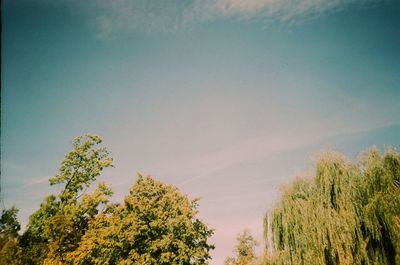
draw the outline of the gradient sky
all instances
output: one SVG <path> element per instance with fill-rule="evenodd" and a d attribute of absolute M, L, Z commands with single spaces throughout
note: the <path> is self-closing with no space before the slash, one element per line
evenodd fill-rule
<path fill-rule="evenodd" d="M 63 156 L 71 149 L 71 138 L 87 132 L 100 134 L 115 159 L 115 168 L 106 171 L 101 178 L 112 186 L 116 194 L 115 201 L 121 201 L 140 172 L 177 186 L 191 197 L 200 197 L 200 216 L 216 230 L 212 241 L 216 244 L 212 264 L 221 264 L 226 256 L 230 254 L 238 232 L 249 227 L 258 240 L 262 242 L 262 217 L 278 198 L 280 186 L 312 168 L 314 154 L 329 148 L 342 152 L 354 159 L 366 148 L 376 144 L 382 151 L 385 146 L 400 147 L 400 5 L 398 1 L 291 0 L 191 0 L 183 1 L 121 0 L 63 1 L 41 0 L 2 0 L 1 178 L 2 197 L 7 208 L 14 205 L 20 209 L 20 220 L 25 226 L 29 217 L 48 193 L 55 190 L 48 185 L 47 179 L 56 173 Z"/>

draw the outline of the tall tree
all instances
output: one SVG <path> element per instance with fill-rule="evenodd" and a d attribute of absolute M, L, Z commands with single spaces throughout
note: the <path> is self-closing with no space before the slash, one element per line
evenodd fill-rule
<path fill-rule="evenodd" d="M 149 177 L 143 177 L 139 175 L 137 181 L 132 187 L 129 194 L 125 199 L 123 204 L 117 207 L 110 213 L 104 213 L 90 223 L 89 229 L 83 237 L 79 248 L 69 255 L 69 259 L 76 264 L 155 264 L 159 265 L 176 264 L 206 264 L 210 258 L 209 251 L 215 247 L 207 242 L 213 231 L 197 218 L 197 200 L 190 200 L 175 187 L 164 184 Z"/>
<path fill-rule="evenodd" d="M 40 207 L 31 217 L 26 231 L 22 237 L 21 244 L 24 249 L 24 262 L 31 264 L 41 264 L 44 262 L 50 264 L 56 264 L 64 262 L 67 253 L 72 251 L 78 246 L 80 239 L 86 231 L 90 220 L 94 219 L 98 213 L 100 204 L 108 204 L 108 199 L 112 194 L 110 189 L 101 183 L 92 195 L 88 195 L 85 190 L 99 176 L 103 169 L 112 166 L 112 160 L 106 148 L 100 145 L 102 140 L 98 135 L 88 134 L 75 138 L 73 142 L 73 148 L 65 157 L 61 164 L 58 174 L 49 180 L 51 186 L 58 184 L 63 185 L 61 192 L 57 195 L 51 195 L 47 197 Z"/>

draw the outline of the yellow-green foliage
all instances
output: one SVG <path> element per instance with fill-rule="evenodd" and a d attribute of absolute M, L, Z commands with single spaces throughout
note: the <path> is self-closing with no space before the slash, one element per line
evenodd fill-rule
<path fill-rule="evenodd" d="M 212 231 L 202 222 L 196 218 L 197 210 L 197 200 L 191 201 L 175 187 L 164 184 L 149 177 L 143 177 L 139 175 L 138 179 L 131 189 L 129 194 L 125 199 L 123 205 L 116 207 L 112 214 L 103 214 L 91 222 L 89 230 L 84 236 L 78 249 L 69 255 L 69 259 L 77 264 L 206 264 L 209 257 L 209 250 L 214 247 L 207 243 L 207 239 L 212 235 Z"/>
<path fill-rule="evenodd" d="M 258 257 L 256 256 L 255 249 L 258 243 L 257 242 L 251 235 L 248 229 L 243 231 L 237 237 L 237 244 L 234 249 L 234 252 L 235 256 L 226 258 L 224 264 L 227 265 L 254 265 L 258 264 Z"/>
<path fill-rule="evenodd" d="M 50 185 L 61 184 L 63 188 L 59 194 L 47 196 L 36 212 L 31 215 L 27 228 L 22 236 L 18 236 L 19 225 L 16 218 L 17 209 L 4 210 L 0 219 L 0 264 L 16 265 L 29 264 L 59 265 L 68 264 L 183 264 L 206 264 L 210 258 L 209 251 L 215 247 L 207 242 L 213 231 L 197 218 L 197 200 L 190 200 L 176 188 L 154 180 L 150 177 L 144 178 L 140 176 L 121 206 L 108 202 L 113 193 L 104 183 L 100 183 L 93 193 L 87 193 L 85 188 L 89 187 L 105 168 L 112 166 L 112 159 L 105 147 L 100 146 L 102 141 L 99 136 L 88 134 L 75 139 L 71 150 L 62 162 L 58 174 L 50 179 Z"/>
<path fill-rule="evenodd" d="M 353 164 L 340 154 L 334 153 L 328 153 L 321 156 L 317 162 L 315 177 L 311 179 L 300 178 L 283 190 L 281 199 L 276 208 L 272 211 L 271 218 L 273 249 L 271 254 L 266 254 L 265 264 L 400 264 L 400 228 L 398 224 L 400 213 L 400 155 L 393 150 L 388 150 L 382 155 L 374 149 L 367 152 L 362 159 L 361 163 Z"/>
<path fill-rule="evenodd" d="M 19 240 L 19 244 L 23 250 L 23 254 L 20 258 L 23 264 L 64 264 L 67 254 L 77 248 L 82 237 L 88 228 L 89 222 L 97 216 L 101 205 L 108 205 L 108 199 L 112 195 L 112 191 L 101 182 L 92 195 L 85 192 L 84 188 L 89 187 L 96 179 L 104 168 L 112 166 L 112 160 L 106 148 L 100 145 L 103 141 L 98 135 L 87 134 L 83 136 L 76 137 L 73 142 L 73 148 L 65 157 L 61 164 L 58 174 L 49 179 L 50 185 L 58 184 L 64 186 L 58 195 L 49 195 L 40 206 L 40 207 L 30 218 L 27 229 Z"/>

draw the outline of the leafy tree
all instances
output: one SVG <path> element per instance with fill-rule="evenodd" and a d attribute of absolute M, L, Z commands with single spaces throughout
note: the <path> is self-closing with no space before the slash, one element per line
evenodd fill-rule
<path fill-rule="evenodd" d="M 79 202 L 71 204 L 62 204 L 59 211 L 55 215 L 51 217 L 46 226 L 44 232 L 46 237 L 50 239 L 48 243 L 49 251 L 45 260 L 45 264 L 64 263 L 67 254 L 75 250 L 80 242 L 82 237 L 87 231 L 90 220 L 94 220 L 98 214 L 107 209 L 109 202 L 109 198 L 112 194 L 112 190 L 103 183 L 101 182 L 93 194 L 84 194 L 82 198 Z M 100 205 L 104 205 L 101 210 L 99 208 Z"/>
<path fill-rule="evenodd" d="M 13 264 L 14 260 L 20 259 L 18 256 L 19 254 L 18 240 L 19 236 L 18 232 L 20 229 L 20 225 L 17 219 L 17 215 L 18 211 L 15 207 L 8 209 L 3 209 L 0 219 L 0 264 Z"/>
<path fill-rule="evenodd" d="M 9 209 L 3 209 L 2 212 L 0 219 L 0 246 L 3 246 L 3 242 L 6 241 L 13 239 L 18 237 L 18 232 L 20 229 L 20 225 L 17 219 L 17 215 L 18 211 L 19 210 L 14 207 L 13 207 Z"/>
<path fill-rule="evenodd" d="M 129 194 L 125 199 L 123 204 L 114 208 L 110 212 L 101 214 L 90 222 L 90 226 L 78 248 L 69 255 L 69 260 L 75 264 L 155 264 L 159 265 L 166 264 L 206 264 L 210 258 L 209 251 L 215 247 L 206 242 L 213 232 L 203 222 L 196 218 L 198 204 L 196 199 L 191 201 L 175 187 L 164 184 L 149 177 L 143 177 L 139 175 Z"/>
<path fill-rule="evenodd" d="M 330 153 L 323 155 L 319 160 L 316 166 L 316 173 L 313 179 L 299 179 L 284 189 L 279 204 L 273 211 L 270 220 L 265 220 L 271 222 L 273 247 L 271 255 L 266 255 L 265 264 L 400 264 L 400 228 L 399 224 L 400 208 L 400 155 L 393 150 L 387 150 L 382 156 L 376 149 L 372 149 L 363 156 L 361 163 L 352 163 L 340 154 Z"/>
<path fill-rule="evenodd" d="M 102 182 L 92 195 L 88 195 L 84 189 L 88 187 L 100 174 L 103 169 L 112 166 L 112 159 L 105 147 L 100 146 L 102 140 L 99 136 L 88 134 L 74 139 L 73 144 L 73 150 L 68 153 L 62 162 L 58 174 L 49 180 L 50 185 L 62 184 L 63 188 L 58 195 L 51 195 L 47 197 L 40 207 L 31 217 L 26 231 L 21 239 L 21 245 L 24 249 L 23 261 L 27 264 L 56 264 L 64 262 L 67 253 L 73 251 L 78 245 L 82 236 L 84 235 L 88 227 L 89 221 L 95 218 L 98 213 L 100 205 L 108 204 L 108 200 L 112 193 Z"/>
<path fill-rule="evenodd" d="M 109 153 L 105 147 L 100 147 L 97 145 L 101 144 L 102 140 L 99 136 L 91 134 L 87 134 L 75 138 L 73 144 L 74 149 L 67 154 L 62 162 L 58 174 L 49 180 L 50 185 L 60 184 L 64 185 L 64 188 L 59 196 L 61 202 L 66 202 L 70 201 L 75 202 L 79 196 L 78 193 L 89 186 L 100 174 L 103 169 L 112 166 L 112 159 L 109 155 Z"/>
<path fill-rule="evenodd" d="M 252 237 L 249 231 L 250 230 L 245 230 L 237 236 L 237 244 L 234 249 L 235 257 L 227 257 L 224 263 L 226 265 L 254 265 L 258 263 L 258 259 L 255 253 L 255 248 L 258 244 L 256 240 Z"/>

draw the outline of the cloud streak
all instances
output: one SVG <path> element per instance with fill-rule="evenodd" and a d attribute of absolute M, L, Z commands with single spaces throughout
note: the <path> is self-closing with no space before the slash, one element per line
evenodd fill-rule
<path fill-rule="evenodd" d="M 259 16 L 265 18 L 273 18 L 282 21 L 286 21 L 295 20 L 300 18 L 311 17 L 333 12 L 356 6 L 362 6 L 366 4 L 376 3 L 380 1 L 366 0 L 287 0 L 214 0 L 212 4 L 216 14 L 226 17 L 238 16 L 244 18 L 253 18 Z"/>
<path fill-rule="evenodd" d="M 400 111 L 400 107 L 394 103 L 399 99 L 393 95 L 393 99 L 385 103 L 389 105 L 384 107 L 383 103 L 367 104 L 361 104 L 354 100 L 349 107 L 336 112 L 326 119 L 314 121 L 307 124 L 303 130 L 299 130 L 289 131 L 284 134 L 271 135 L 255 138 L 247 139 L 234 145 L 225 148 L 219 151 L 202 157 L 187 163 L 184 172 L 197 172 L 199 175 L 186 179 L 178 185 L 184 186 L 213 175 L 218 172 L 238 164 L 254 161 L 261 158 L 265 158 L 283 151 L 294 150 L 337 136 L 361 133 L 398 124 L 400 121 L 396 114 Z"/>
<path fill-rule="evenodd" d="M 162 32 L 166 33 L 191 28 L 196 25 L 208 22 L 228 19 L 241 20 L 257 20 L 266 21 L 271 20 L 290 24 L 351 8 L 360 7 L 381 3 L 383 0 L 189 0 L 185 1 L 171 0 L 158 1 L 154 0 L 117 0 L 113 1 L 105 0 L 95 0 L 89 3 L 71 0 L 73 9 L 78 6 L 90 14 L 93 25 L 98 29 L 99 37 L 108 37 L 121 32 Z"/>

